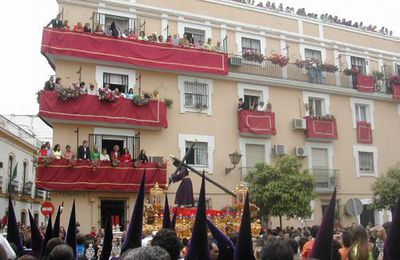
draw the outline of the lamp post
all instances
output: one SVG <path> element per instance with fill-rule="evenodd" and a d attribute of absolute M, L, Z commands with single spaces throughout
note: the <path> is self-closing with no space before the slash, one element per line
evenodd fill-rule
<path fill-rule="evenodd" d="M 229 155 L 230 160 L 233 165 L 233 167 L 229 168 L 225 168 L 225 174 L 229 174 L 234 168 L 235 170 L 236 165 L 239 164 L 240 161 L 242 156 L 240 153 L 235 150 L 236 151 L 230 154 Z"/>

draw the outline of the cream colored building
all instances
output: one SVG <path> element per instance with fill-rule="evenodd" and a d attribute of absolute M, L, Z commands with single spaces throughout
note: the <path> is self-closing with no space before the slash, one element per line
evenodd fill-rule
<path fill-rule="evenodd" d="M 65 86 L 79 81 L 79 76 L 83 81 L 102 87 L 106 82 L 121 87 L 125 91 L 132 86 L 137 93 L 139 74 L 141 91 L 151 91 L 158 90 L 160 97 L 173 99 L 172 108 L 167 111 L 168 128 L 151 129 L 124 124 L 116 125 L 99 122 L 85 122 L 78 120 L 52 120 L 44 118 L 54 128 L 54 144 L 59 143 L 63 147 L 70 143 L 75 150 L 77 141 L 87 140 L 98 145 L 109 147 L 110 142 L 122 142 L 124 147 L 130 142 L 126 137 L 133 138 L 140 135 L 140 148 L 146 150 L 149 155 L 167 157 L 171 154 L 181 157 L 190 143 L 196 139 L 199 143 L 195 158 L 191 159 L 198 169 L 207 171 L 206 175 L 232 191 L 250 168 L 260 161 L 273 163 L 275 156 L 282 153 L 298 155 L 304 167 L 317 177 L 317 198 L 312 202 L 313 214 L 308 223 L 319 223 L 335 183 L 338 183 L 338 222 L 345 226 L 357 221 L 346 213 L 345 206 L 349 198 L 359 198 L 364 205 L 364 212 L 358 220 L 362 223 L 380 224 L 392 217 L 385 211 L 374 211 L 366 208 L 372 198 L 370 185 L 399 160 L 397 148 L 400 144 L 398 136 L 400 129 L 400 107 L 393 97 L 388 84 L 379 81 L 370 94 L 353 88 L 353 76 L 344 75 L 342 71 L 356 65 L 363 75 L 372 75 L 372 71 L 383 71 L 386 79 L 400 72 L 400 39 L 351 27 L 339 25 L 305 17 L 227 0 L 152 0 L 86 1 L 58 0 L 59 8 L 64 20 L 68 20 L 71 27 L 78 22 L 89 23 L 94 28 L 98 25 L 103 28 L 115 20 L 121 29 L 145 30 L 147 36 L 155 31 L 166 39 L 168 35 L 189 33 L 195 40 L 211 38 L 214 44 L 219 41 L 231 58 L 227 75 L 173 70 L 162 68 L 152 68 L 99 58 L 83 58 L 68 54 L 45 54 L 54 66 L 57 77 L 61 77 Z M 114 192 L 76 191 L 52 191 L 52 201 L 56 204 L 63 202 L 68 213 L 72 198 L 77 198 L 77 215 L 82 227 L 99 226 L 102 200 L 120 200 L 121 205 L 127 205 L 127 211 L 123 212 L 125 220 L 129 218 L 135 194 Z M 257 102 L 271 103 L 275 118 L 276 134 L 249 134 L 238 130 L 238 119 L 237 102 L 241 96 L 248 103 Z M 335 115 L 337 130 L 337 138 L 315 138 L 305 135 L 305 122 L 302 118 L 309 115 L 318 116 Z M 269 58 L 275 52 L 289 57 L 289 64 L 282 68 L 267 61 L 260 63 L 248 61 L 240 56 L 245 49 L 254 49 Z M 230 203 L 232 198 L 210 183 L 207 187 L 208 206 L 218 209 Z M 304 60 L 314 58 L 339 68 L 338 72 L 311 72 L 294 64 L 298 60 Z M 370 123 L 372 142 L 368 144 L 357 138 L 358 120 Z M 225 167 L 232 167 L 228 155 L 236 150 L 240 151 L 243 156 L 239 165 L 226 176 Z M 200 182 L 198 176 L 191 174 L 196 198 Z M 201 104 L 206 104 L 205 108 L 197 109 L 193 101 L 198 94 Z M 178 185 L 173 183 L 169 191 L 170 202 L 174 200 L 174 191 Z M 300 225 L 300 220 L 290 220 L 283 224 Z M 169 173 L 174 169 L 169 165 Z"/>

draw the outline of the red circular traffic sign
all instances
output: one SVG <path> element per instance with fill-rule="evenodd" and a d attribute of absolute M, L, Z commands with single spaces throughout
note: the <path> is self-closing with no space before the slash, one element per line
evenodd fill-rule
<path fill-rule="evenodd" d="M 41 212 L 44 216 L 48 217 L 48 216 L 52 215 L 52 214 L 54 211 L 54 206 L 51 202 L 47 201 L 46 201 L 42 203 L 41 208 Z"/>

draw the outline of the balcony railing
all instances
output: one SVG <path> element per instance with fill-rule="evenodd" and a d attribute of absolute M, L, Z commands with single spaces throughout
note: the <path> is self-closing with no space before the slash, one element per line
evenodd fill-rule
<path fill-rule="evenodd" d="M 261 137 L 262 136 L 266 137 L 276 135 L 275 122 L 275 113 L 271 112 L 267 112 L 248 110 L 243 110 L 239 111 L 238 110 L 239 132 L 242 136 L 257 136 Z"/>
<path fill-rule="evenodd" d="M 39 116 L 50 125 L 54 122 L 59 121 L 66 121 L 83 124 L 91 124 L 95 123 L 113 127 L 118 126 L 124 127 L 154 129 L 168 128 L 167 117 L 167 110 L 165 102 L 154 100 L 150 100 L 148 104 L 144 105 L 135 105 L 131 99 L 120 98 L 113 102 L 109 103 L 105 101 L 100 101 L 98 97 L 94 95 L 81 95 L 77 98 L 73 100 L 63 101 L 58 99 L 58 93 L 54 91 L 40 91 L 40 101 Z"/>
<path fill-rule="evenodd" d="M 163 187 L 166 183 L 166 164 L 162 162 L 157 162 L 141 164 L 134 164 L 133 162 L 123 163 L 99 162 L 95 163 L 86 160 L 78 161 L 72 163 L 68 160 L 63 159 L 59 160 L 54 159 L 50 163 L 46 163 L 39 160 L 36 170 L 36 188 L 48 191 L 104 191 L 127 192 L 138 191 L 144 170 L 146 172 L 146 189 L 149 190 L 158 182 Z"/>
<path fill-rule="evenodd" d="M 23 185 L 23 189 L 22 194 L 27 196 L 31 196 L 32 192 L 33 182 L 29 181 L 27 182 Z"/>
<path fill-rule="evenodd" d="M 19 190 L 19 182 L 15 180 L 11 180 L 8 184 L 8 192 L 11 193 L 17 193 L 21 192 Z"/>
<path fill-rule="evenodd" d="M 45 195 L 45 191 L 40 189 L 36 189 L 35 192 L 35 198 L 39 199 L 43 199 Z"/>
<path fill-rule="evenodd" d="M 339 170 L 335 169 L 326 169 L 312 168 L 314 169 L 309 169 L 309 173 L 313 176 L 314 176 L 316 184 L 316 192 L 319 193 L 332 193 L 335 187 L 339 187 Z"/>
<path fill-rule="evenodd" d="M 229 55 L 229 72 L 243 74 L 247 74 L 264 77 L 282 79 L 300 82 L 346 88 L 357 89 L 355 76 L 350 75 L 350 76 L 341 71 L 333 72 L 326 72 L 314 68 L 308 69 L 298 67 L 296 64 L 290 63 L 283 67 L 276 64 L 273 64 L 269 61 L 265 61 L 261 63 L 251 61 L 247 61 L 239 55 Z M 392 94 L 390 86 L 387 80 L 383 80 L 375 82 L 375 92 L 390 94 Z"/>

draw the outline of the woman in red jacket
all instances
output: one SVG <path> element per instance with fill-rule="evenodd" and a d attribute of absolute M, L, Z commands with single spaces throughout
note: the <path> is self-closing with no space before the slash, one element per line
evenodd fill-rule
<path fill-rule="evenodd" d="M 124 148 L 123 153 L 121 156 L 120 161 L 125 163 L 127 162 L 131 162 L 132 160 L 132 156 L 130 154 L 128 149 L 126 148 Z"/>

